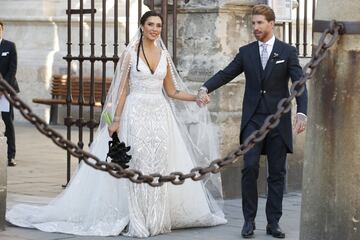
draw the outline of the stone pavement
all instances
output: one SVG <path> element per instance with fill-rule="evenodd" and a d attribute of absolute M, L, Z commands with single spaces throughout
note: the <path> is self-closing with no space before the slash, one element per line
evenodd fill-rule
<path fill-rule="evenodd" d="M 8 208 L 18 203 L 29 203 L 44 204 L 63 190 L 61 186 L 66 180 L 66 152 L 61 149 L 34 128 L 28 124 L 16 123 L 16 129 L 17 151 L 17 166 L 13 168 L 8 168 L 8 189 L 7 206 Z M 201 240 L 216 240 L 220 239 L 229 240 L 242 239 L 240 234 L 243 221 L 241 210 L 241 199 L 225 200 L 225 213 L 228 220 L 228 224 L 222 226 L 207 228 L 196 228 L 180 230 L 175 230 L 171 233 L 150 238 L 156 240 L 163 240 L 167 239 L 180 240 L 186 239 Z M 0 233 L 0 240 L 44 240 L 67 239 L 73 240 L 78 239 L 130 239 L 126 237 L 82 237 L 64 234 L 54 233 L 45 233 L 38 230 L 28 229 L 7 225 L 6 230 Z M 293 240 L 299 240 L 299 229 L 301 197 L 301 193 L 289 193 L 284 197 L 283 212 L 283 216 L 280 224 L 287 235 L 286 239 Z M 264 240 L 273 238 L 266 235 L 265 228 L 266 223 L 265 212 L 265 199 L 260 197 L 258 215 L 256 221 L 257 230 L 255 232 L 255 239 Z M 66 136 L 66 130 L 62 125 L 53 127 L 64 136 Z M 77 160 L 73 158 L 72 165 L 72 172 L 76 171 Z M 73 141 L 77 142 L 76 130 L 73 133 Z M 87 131 L 83 137 L 88 138 Z M 87 141 L 84 141 L 85 145 L 87 145 Z"/>

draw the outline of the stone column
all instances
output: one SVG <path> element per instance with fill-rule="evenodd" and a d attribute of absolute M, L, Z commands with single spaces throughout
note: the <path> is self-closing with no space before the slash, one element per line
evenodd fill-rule
<path fill-rule="evenodd" d="M 178 13 L 177 55 L 178 71 L 182 77 L 195 92 L 201 85 L 218 71 L 225 67 L 234 57 L 237 53 L 240 47 L 249 43 L 254 40 L 252 32 L 251 15 L 252 6 L 264 1 L 238 0 L 190 0 L 188 4 L 180 7 Z M 242 100 L 244 88 L 244 75 L 242 74 L 227 85 L 220 88 L 211 94 L 211 102 L 209 105 L 213 120 L 218 127 L 221 157 L 226 155 L 230 150 L 239 146 L 239 136 L 242 105 Z M 227 198 L 237 198 L 241 196 L 241 178 L 242 158 L 237 163 L 227 168 L 222 172 L 224 196 Z M 265 181 L 259 181 L 261 185 Z"/>
<path fill-rule="evenodd" d="M 6 157 L 7 151 L 7 147 L 6 138 L 3 134 L 5 130 L 5 126 L 2 120 L 0 122 L 0 231 L 4 230 L 5 228 L 5 221 L 6 203 L 7 183 L 7 155 Z"/>
<path fill-rule="evenodd" d="M 359 124 L 360 114 L 360 72 L 359 68 L 360 60 L 360 35 L 345 35 L 341 36 L 337 43 L 331 50 L 310 82 L 309 121 L 306 139 L 303 184 L 303 196 L 301 216 L 301 225 L 300 240 L 356 240 L 360 239 L 360 134 Z M 315 19 L 321 20 L 354 21 L 360 22 L 360 1 L 346 0 L 342 1 L 340 11 L 338 7 L 339 2 L 335 0 L 318 0 L 316 15 Z M 314 43 L 318 41 L 320 34 L 316 32 Z"/>

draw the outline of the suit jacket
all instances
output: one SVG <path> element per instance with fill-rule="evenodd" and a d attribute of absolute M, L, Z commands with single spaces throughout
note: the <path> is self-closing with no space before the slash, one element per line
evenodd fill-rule
<path fill-rule="evenodd" d="M 265 69 L 263 71 L 261 64 L 258 41 L 256 41 L 240 48 L 238 53 L 232 62 L 224 69 L 215 74 L 212 78 L 205 82 L 204 86 L 211 92 L 230 81 L 243 72 L 244 72 L 246 81 L 243 102 L 240 138 L 242 131 L 258 108 L 261 101 L 266 104 L 269 113 L 275 113 L 277 110 L 277 104 L 281 99 L 289 96 L 289 78 L 293 82 L 298 81 L 303 74 L 298 58 L 296 49 L 289 45 L 276 39 L 271 53 Z M 287 146 L 288 152 L 292 152 L 292 137 L 291 114 L 289 111 L 281 119 L 278 128 L 280 134 Z M 297 112 L 307 114 L 307 89 L 301 96 L 296 98 L 297 106 Z"/>
<path fill-rule="evenodd" d="M 0 44 L 0 72 L 3 78 L 13 87 L 16 92 L 19 92 L 19 87 L 16 79 L 17 63 L 17 56 L 16 47 L 14 43 L 10 41 L 3 39 Z"/>

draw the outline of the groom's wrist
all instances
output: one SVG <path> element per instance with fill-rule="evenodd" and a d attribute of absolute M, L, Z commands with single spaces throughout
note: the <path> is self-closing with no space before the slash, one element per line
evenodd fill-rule
<path fill-rule="evenodd" d="M 207 93 L 208 93 L 208 89 L 204 86 L 201 86 L 199 90 L 199 91 L 203 91 Z"/>

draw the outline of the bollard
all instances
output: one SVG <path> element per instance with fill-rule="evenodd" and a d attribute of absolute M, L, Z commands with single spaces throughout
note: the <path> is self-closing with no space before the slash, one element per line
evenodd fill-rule
<path fill-rule="evenodd" d="M 321 63 L 310 83 L 309 90 L 309 117 L 305 149 L 300 236 L 300 240 L 360 240 L 360 190 L 359 186 L 360 180 L 360 132 L 359 128 L 360 110 L 360 97 L 359 93 L 360 85 L 360 72 L 359 68 L 360 58 L 360 0 L 341 0 L 341 9 L 333 7 L 339 7 L 339 0 L 318 0 L 315 20 L 328 21 L 334 19 L 344 25 L 344 32 L 334 46 L 330 48 L 326 58 Z M 314 35 L 315 39 L 320 39 L 319 29 Z M 315 24 L 315 30 L 320 28 Z"/>
<path fill-rule="evenodd" d="M 5 222 L 6 204 L 7 184 L 7 160 L 6 153 L 7 155 L 6 146 L 7 146 L 6 139 L 3 134 L 5 130 L 5 126 L 2 120 L 0 122 L 0 231 L 3 231 L 5 228 Z"/>

